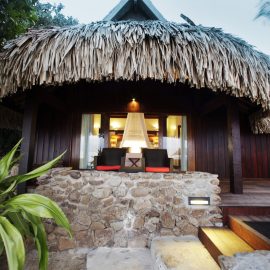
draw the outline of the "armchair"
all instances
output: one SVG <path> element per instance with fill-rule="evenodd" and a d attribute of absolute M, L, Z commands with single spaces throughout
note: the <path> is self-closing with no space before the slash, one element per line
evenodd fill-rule
<path fill-rule="evenodd" d="M 169 158 L 168 157 L 167 150 L 165 149 L 151 149 L 146 148 L 142 149 L 143 156 L 145 159 L 145 171 L 148 172 L 156 172 L 165 173 L 172 172 L 173 170 L 173 159 Z"/>
<path fill-rule="evenodd" d="M 121 158 L 125 156 L 127 148 L 104 148 L 103 149 L 100 155 L 94 157 L 94 166 L 95 170 L 104 171 L 117 171 L 120 169 L 121 165 Z"/>

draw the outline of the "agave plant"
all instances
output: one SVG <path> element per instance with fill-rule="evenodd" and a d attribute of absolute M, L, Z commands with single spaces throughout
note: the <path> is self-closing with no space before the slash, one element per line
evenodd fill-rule
<path fill-rule="evenodd" d="M 19 141 L 10 152 L 5 155 L 0 161 L 0 256 L 5 249 L 9 270 L 20 270 L 24 268 L 25 258 L 25 251 L 24 240 L 31 237 L 34 241 L 38 251 L 39 263 L 39 269 L 43 270 L 47 269 L 48 263 L 48 251 L 45 228 L 42 221 L 42 218 L 47 218 L 54 219 L 56 224 L 66 229 L 71 237 L 70 225 L 64 213 L 55 202 L 43 196 L 36 194 L 28 194 L 16 195 L 16 191 L 17 185 L 40 176 L 45 173 L 55 164 L 60 160 L 64 153 L 46 164 L 28 173 L 20 175 L 10 176 L 10 170 L 14 164 L 19 160 L 15 158 L 15 154 L 22 141 Z"/>

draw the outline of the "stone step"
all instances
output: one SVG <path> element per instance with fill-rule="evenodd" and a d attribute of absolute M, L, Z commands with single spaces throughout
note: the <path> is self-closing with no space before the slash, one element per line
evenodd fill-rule
<path fill-rule="evenodd" d="M 149 249 L 145 248 L 118 248 L 100 247 L 93 250 L 88 253 L 87 258 L 87 265 L 86 270 L 107 270 L 109 269 L 114 270 L 153 270 L 151 257 Z"/>
<path fill-rule="evenodd" d="M 206 270 L 213 270 L 220 269 L 217 263 L 216 263 L 197 237 L 193 236 L 184 236 L 180 237 L 163 237 L 157 238 L 152 241 L 151 247 L 151 251 L 152 259 L 154 266 L 154 270 Z"/>
<path fill-rule="evenodd" d="M 232 256 L 236 253 L 243 252 L 252 252 L 253 248 L 248 245 L 248 244 L 232 231 L 228 228 L 224 227 L 216 228 L 218 227 L 201 227 L 199 230 L 199 238 L 204 245 L 215 260 L 218 264 L 218 257 L 221 255 Z"/>
<path fill-rule="evenodd" d="M 268 234 L 269 236 L 269 232 L 268 228 L 270 228 L 270 217 L 268 216 L 229 216 L 229 226 L 234 232 L 235 233 L 246 242 L 253 248 L 257 250 L 270 250 L 270 239 L 261 233 L 250 226 L 247 222 L 255 223 L 255 225 L 259 225 L 259 227 L 264 226 L 264 231 L 268 229 Z"/>

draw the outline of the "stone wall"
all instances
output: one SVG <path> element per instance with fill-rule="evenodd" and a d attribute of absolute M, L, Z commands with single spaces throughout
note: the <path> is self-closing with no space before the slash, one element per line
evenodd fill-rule
<path fill-rule="evenodd" d="M 76 171 L 65 168 L 57 168 L 38 179 L 39 185 L 34 192 L 48 196 L 57 202 L 69 218 L 73 232 L 73 240 L 69 239 L 64 230 L 47 221 L 46 227 L 48 234 L 48 239 L 50 250 L 63 250 L 76 247 L 111 246 L 124 247 L 148 247 L 153 237 L 158 236 L 173 235 L 177 236 L 190 234 L 197 235 L 199 226 L 216 225 L 221 222 L 221 212 L 218 206 L 220 202 L 219 192 L 220 194 L 219 181 L 216 175 L 205 173 L 195 172 L 162 174 L 156 173 L 128 173 L 85 171 Z M 188 206 L 188 196 L 210 196 L 211 206 Z"/>

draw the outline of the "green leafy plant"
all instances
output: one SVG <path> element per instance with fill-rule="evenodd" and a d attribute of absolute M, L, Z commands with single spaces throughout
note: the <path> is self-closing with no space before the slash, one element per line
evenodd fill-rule
<path fill-rule="evenodd" d="M 47 269 L 48 263 L 48 251 L 45 228 L 42 221 L 42 218 L 47 218 L 54 219 L 56 224 L 66 229 L 69 233 L 71 237 L 70 225 L 64 213 L 55 202 L 43 196 L 36 194 L 26 194 L 16 195 L 16 191 L 17 185 L 40 176 L 45 173 L 63 157 L 64 153 L 46 164 L 28 173 L 20 175 L 10 176 L 10 170 L 12 167 L 18 160 L 15 156 L 17 150 L 21 143 L 21 139 L 13 148 L 10 152 L 5 155 L 0 161 L 0 256 L 5 250 L 9 268 L 11 270 L 20 270 L 24 268 L 25 258 L 25 254 L 24 239 L 31 238 L 34 240 L 38 252 L 39 260 L 39 269 L 43 270 Z"/>

